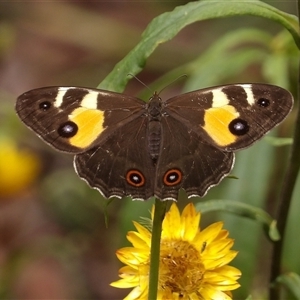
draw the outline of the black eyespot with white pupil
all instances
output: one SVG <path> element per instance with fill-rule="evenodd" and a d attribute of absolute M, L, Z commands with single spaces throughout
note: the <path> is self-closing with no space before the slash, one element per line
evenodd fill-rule
<path fill-rule="evenodd" d="M 70 138 L 76 135 L 78 131 L 78 127 L 75 123 L 71 121 L 67 121 L 60 126 L 57 131 L 60 136 L 64 138 Z"/>
<path fill-rule="evenodd" d="M 245 135 L 249 130 L 249 126 L 247 122 L 245 120 L 237 118 L 237 119 L 232 120 L 229 125 L 229 129 L 232 134 L 239 136 Z"/>
<path fill-rule="evenodd" d="M 265 98 L 260 98 L 257 100 L 257 104 L 262 107 L 268 107 L 270 104 L 270 100 Z"/>
<path fill-rule="evenodd" d="M 178 184 L 182 181 L 182 172 L 178 169 L 169 169 L 165 174 L 163 178 L 163 183 L 167 186 L 174 186 Z"/>
<path fill-rule="evenodd" d="M 144 185 L 145 183 L 145 178 L 143 174 L 140 171 L 136 170 L 129 170 L 126 175 L 126 180 L 129 185 L 136 187 L 140 187 Z"/>
<path fill-rule="evenodd" d="M 46 111 L 51 108 L 52 104 L 51 106 L 51 102 L 47 101 L 44 101 L 39 104 L 39 109 L 43 111 Z"/>

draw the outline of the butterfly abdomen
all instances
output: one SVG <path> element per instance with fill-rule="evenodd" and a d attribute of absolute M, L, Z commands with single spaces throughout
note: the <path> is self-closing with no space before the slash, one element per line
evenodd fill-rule
<path fill-rule="evenodd" d="M 156 163 L 157 160 L 159 155 L 161 142 L 161 126 L 160 122 L 156 121 L 151 121 L 149 122 L 148 131 L 148 139 L 149 153 L 151 158 L 154 163 Z"/>
<path fill-rule="evenodd" d="M 155 164 L 158 159 L 159 153 L 160 153 L 161 139 L 161 124 L 162 104 L 162 100 L 158 95 L 157 93 L 154 93 L 153 97 L 150 98 L 147 109 L 148 111 L 148 134 L 147 132 L 148 140 L 148 147 L 150 156 L 154 164 Z"/>

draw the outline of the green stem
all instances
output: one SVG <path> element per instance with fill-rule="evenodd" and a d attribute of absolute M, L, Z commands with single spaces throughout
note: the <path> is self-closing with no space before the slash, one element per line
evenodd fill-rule
<path fill-rule="evenodd" d="M 269 300 L 280 300 L 280 290 L 278 285 L 274 285 L 276 279 L 281 273 L 281 266 L 285 232 L 294 188 L 299 170 L 300 166 L 300 112 L 299 107 L 297 114 L 294 134 L 293 141 L 293 145 L 291 151 L 288 168 L 285 176 L 283 186 L 279 197 L 279 201 L 276 219 L 278 220 L 278 229 L 281 236 L 280 240 L 274 244 L 271 266 L 270 287 Z M 297 93 L 298 93 L 297 97 L 299 98 L 300 92 L 300 84 L 299 80 L 300 76 L 300 64 L 299 67 L 298 82 Z M 298 16 L 300 12 L 300 4 L 298 0 Z M 299 99 L 295 102 L 299 103 Z"/>
<path fill-rule="evenodd" d="M 160 249 L 160 244 L 162 228 L 162 224 L 166 211 L 167 201 L 160 201 L 159 199 L 155 199 L 155 209 L 153 221 L 152 234 L 151 245 L 150 264 L 149 285 L 148 300 L 153 300 L 157 299 L 158 280 L 159 276 Z"/>

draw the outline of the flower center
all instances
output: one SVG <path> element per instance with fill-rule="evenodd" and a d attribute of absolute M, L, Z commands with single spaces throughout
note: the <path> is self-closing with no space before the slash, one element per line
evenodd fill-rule
<path fill-rule="evenodd" d="M 170 294 L 176 293 L 179 297 L 183 298 L 188 297 L 189 294 L 198 294 L 199 288 L 200 290 L 203 276 L 205 269 L 201 259 L 201 249 L 195 249 L 193 245 L 186 241 L 170 240 L 163 240 L 161 244 L 160 275 L 159 273 L 159 288 Z"/>

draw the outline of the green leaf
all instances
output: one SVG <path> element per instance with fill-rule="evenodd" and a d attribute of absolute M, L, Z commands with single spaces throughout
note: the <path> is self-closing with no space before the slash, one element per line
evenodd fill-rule
<path fill-rule="evenodd" d="M 236 30 L 230 31 L 222 36 L 197 58 L 174 69 L 162 76 L 150 85 L 152 90 L 159 90 L 165 87 L 166 83 L 171 82 L 176 78 L 178 78 L 183 74 L 187 74 L 188 78 L 183 91 L 189 91 L 218 84 L 228 77 L 235 76 L 241 72 L 250 65 L 254 63 L 262 63 L 267 55 L 266 50 L 269 46 L 272 40 L 272 36 L 265 31 L 252 28 L 242 28 Z M 147 94 L 149 94 L 147 90 L 138 95 L 143 99 Z"/>
<path fill-rule="evenodd" d="M 98 88 L 117 91 L 123 91 L 129 79 L 127 75 L 130 74 L 136 75 L 141 71 L 145 64 L 147 59 L 159 45 L 171 39 L 182 29 L 188 25 L 198 21 L 216 18 L 243 15 L 250 15 L 264 17 L 277 22 L 284 26 L 289 30 L 298 46 L 300 47 L 300 42 L 298 28 L 298 24 L 296 16 L 285 13 L 267 4 L 257 0 L 242 0 L 238 1 L 234 0 L 220 1 L 208 0 L 204 1 L 190 2 L 185 5 L 176 7 L 173 11 L 165 13 L 152 20 L 142 35 L 142 39 L 136 46 L 123 60 L 118 63 L 110 74 L 99 84 Z"/>
<path fill-rule="evenodd" d="M 267 136 L 263 139 L 273 146 L 279 147 L 277 146 L 283 146 L 292 145 L 293 141 L 293 139 L 291 138 L 284 138 L 271 136 Z"/>
<path fill-rule="evenodd" d="M 300 277 L 298 274 L 291 272 L 283 274 L 276 279 L 276 282 L 282 284 L 289 292 L 295 296 L 295 298 L 300 300 Z"/>
<path fill-rule="evenodd" d="M 280 239 L 280 235 L 277 229 L 276 225 L 276 221 L 266 212 L 260 208 L 244 203 L 238 201 L 226 200 L 209 200 L 209 201 L 197 203 L 196 208 L 202 212 L 200 213 L 205 213 L 213 211 L 223 211 L 233 213 L 237 215 L 249 218 L 253 220 L 256 220 L 262 223 L 268 237 L 273 241 L 277 241 Z"/>

